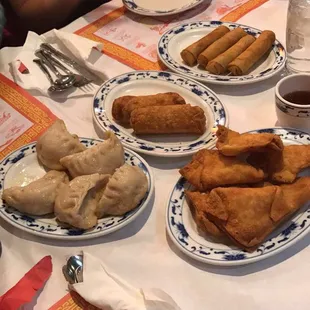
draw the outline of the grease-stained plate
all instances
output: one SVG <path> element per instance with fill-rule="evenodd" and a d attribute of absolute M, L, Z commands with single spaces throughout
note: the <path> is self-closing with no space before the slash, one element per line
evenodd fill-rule
<path fill-rule="evenodd" d="M 9 154 L 0 164 L 0 215 L 5 221 L 22 230 L 42 237 L 55 239 L 70 240 L 82 240 L 89 239 L 109 234 L 127 225 L 135 219 L 146 207 L 152 195 L 154 184 L 152 173 L 150 168 L 146 161 L 134 152 L 129 150 L 125 149 L 125 160 L 127 164 L 140 167 L 147 177 L 148 183 L 148 190 L 145 196 L 135 209 L 122 216 L 112 216 L 99 219 L 98 224 L 92 229 L 88 230 L 84 230 L 61 225 L 56 221 L 54 215 L 45 216 L 37 216 L 25 215 L 10 207 L 1 199 L 3 189 L 14 186 L 24 186 L 41 177 L 46 173 L 43 166 L 39 164 L 36 154 L 36 143 L 30 143 Z M 102 140 L 87 138 L 80 138 L 80 140 L 86 147 L 90 147 L 102 141 Z"/>
<path fill-rule="evenodd" d="M 190 155 L 202 148 L 211 148 L 215 146 L 216 140 L 215 132 L 218 124 L 227 126 L 228 122 L 228 116 L 226 108 L 214 92 L 204 85 L 192 80 L 173 73 L 157 71 L 134 71 L 113 78 L 102 85 L 94 96 L 93 105 L 93 117 L 96 123 L 103 131 L 112 130 L 125 146 L 135 151 L 155 156 L 168 156 L 173 157 Z M 205 133 L 201 136 L 180 134 L 150 135 L 136 136 L 131 128 L 127 128 L 117 123 L 112 116 L 112 106 L 115 99 L 122 96 L 131 95 L 149 95 L 167 92 L 175 92 L 179 94 L 184 98 L 186 102 L 194 106 L 198 106 L 203 109 L 207 120 Z"/>
<path fill-rule="evenodd" d="M 282 44 L 277 40 L 276 40 L 270 53 L 255 65 L 247 74 L 242 76 L 220 75 L 211 74 L 207 71 L 202 69 L 197 66 L 191 67 L 186 65 L 183 61 L 180 55 L 181 51 L 188 46 L 198 40 L 212 31 L 220 25 L 224 25 L 231 29 L 231 30 L 237 27 L 241 27 L 248 33 L 256 37 L 260 35 L 261 31 L 255 28 L 235 23 L 216 21 L 206 21 L 202 22 L 196 22 L 179 25 L 167 31 L 160 39 L 158 45 L 158 54 L 162 62 L 170 69 L 185 76 L 204 82 L 216 84 L 233 85 L 248 84 L 268 79 L 281 71 L 285 64 L 286 58 L 286 52 Z"/>
<path fill-rule="evenodd" d="M 310 231 L 310 204 L 309 202 L 303 207 L 290 219 L 273 232 L 263 244 L 258 247 L 253 253 L 249 253 L 232 245 L 229 246 L 203 236 L 198 233 L 188 205 L 183 192 L 191 187 L 182 176 L 174 187 L 168 202 L 166 217 L 167 230 L 174 244 L 185 254 L 199 261 L 215 265 L 231 266 L 234 265 L 242 265 L 259 261 L 274 255 L 286 249 L 294 244 L 303 237 Z M 278 134 L 286 145 L 291 144 L 310 144 L 310 134 L 293 129 L 277 128 L 271 128 L 252 131 L 253 132 L 268 132 Z M 309 169 L 302 173 L 302 175 L 309 175 Z"/>
<path fill-rule="evenodd" d="M 175 14 L 180 13 L 186 11 L 195 7 L 204 1 L 204 0 L 158 0 L 154 1 L 146 0 L 122 0 L 126 8 L 135 13 L 140 15 L 153 16 L 163 16 Z"/>

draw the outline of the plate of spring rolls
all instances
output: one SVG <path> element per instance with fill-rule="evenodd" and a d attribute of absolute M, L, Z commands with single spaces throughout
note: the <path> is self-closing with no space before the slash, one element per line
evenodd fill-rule
<path fill-rule="evenodd" d="M 153 192 L 154 183 L 150 167 L 141 157 L 132 151 L 124 149 L 120 141 L 111 131 L 107 132 L 104 140 L 88 138 L 80 138 L 73 134 L 69 133 L 63 120 L 56 120 L 54 124 L 43 133 L 37 141 L 23 146 L 10 154 L 0 162 L 0 217 L 15 227 L 29 233 L 46 238 L 65 240 L 85 240 L 109 234 L 129 224 L 143 212 L 149 202 Z"/>
<path fill-rule="evenodd" d="M 202 148 L 211 148 L 215 146 L 216 138 L 215 132 L 218 125 L 227 125 L 228 121 L 227 111 L 222 103 L 215 93 L 205 86 L 192 80 L 173 73 L 153 71 L 133 71 L 113 78 L 102 85 L 94 96 L 93 107 L 93 117 L 97 128 L 103 131 L 112 130 L 126 147 L 139 152 L 155 156 L 185 156 L 193 153 Z"/>
<path fill-rule="evenodd" d="M 286 52 L 283 46 L 276 38 L 274 33 L 270 30 L 266 30 L 262 31 L 255 28 L 235 23 L 216 21 L 202 21 L 177 26 L 167 31 L 160 39 L 158 45 L 158 54 L 160 59 L 167 67 L 176 72 L 203 82 L 218 84 L 235 85 L 252 83 L 264 80 L 273 76 L 282 70 L 285 64 L 286 58 Z"/>
<path fill-rule="evenodd" d="M 204 149 L 197 152 L 189 163 L 179 170 L 181 177 L 174 187 L 168 202 L 166 221 L 167 229 L 169 235 L 176 246 L 187 255 L 197 260 L 210 264 L 227 266 L 240 265 L 256 262 L 274 255 L 290 247 L 307 234 L 310 230 L 310 134 L 293 129 L 277 128 L 263 129 L 241 134 L 220 125 L 217 134 L 218 138 L 217 149 Z"/>
<path fill-rule="evenodd" d="M 163 0 L 152 1 L 146 0 L 123 0 L 124 6 L 131 11 L 135 13 L 140 15 L 153 16 L 163 16 L 175 14 L 183 12 L 191 9 L 197 6 L 205 0 L 171 0 L 167 1 Z"/>

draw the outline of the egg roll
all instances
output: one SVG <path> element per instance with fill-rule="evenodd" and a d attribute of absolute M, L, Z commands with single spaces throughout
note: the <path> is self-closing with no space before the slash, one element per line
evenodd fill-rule
<path fill-rule="evenodd" d="M 211 32 L 199 40 L 182 50 L 181 55 L 182 58 L 185 63 L 190 66 L 194 66 L 197 62 L 197 59 L 200 53 L 203 51 L 214 42 L 223 36 L 230 31 L 228 27 L 221 25 Z"/>
<path fill-rule="evenodd" d="M 238 246 L 247 251 L 251 252 L 257 248 L 273 230 L 274 230 L 293 213 L 310 200 L 310 177 L 304 177 L 299 179 L 293 184 L 277 186 L 270 186 L 255 188 L 239 188 L 235 187 L 225 188 L 220 187 L 212 190 L 208 196 L 204 207 L 204 211 L 209 219 L 229 237 Z"/>
<path fill-rule="evenodd" d="M 115 120 L 121 120 L 122 118 L 122 113 L 123 107 L 132 99 L 136 97 L 134 96 L 123 96 L 114 100 L 112 107 L 112 115 Z"/>
<path fill-rule="evenodd" d="M 210 73 L 218 75 L 225 73 L 227 70 L 228 64 L 230 63 L 249 47 L 255 40 L 255 39 L 256 38 L 251 35 L 247 35 L 243 37 L 236 43 L 226 51 L 215 58 L 208 63 L 206 68 Z"/>
<path fill-rule="evenodd" d="M 271 48 L 276 38 L 274 32 L 267 30 L 261 33 L 261 34 L 252 45 L 250 45 L 247 49 L 228 65 L 228 69 L 233 75 L 238 76 L 246 74 L 252 66 L 268 52 Z"/>
<path fill-rule="evenodd" d="M 227 157 L 221 154 L 216 150 L 210 150 L 204 149 L 197 152 L 193 157 L 191 162 L 181 169 L 178 172 L 193 186 L 200 191 L 205 191 L 220 186 L 254 183 L 262 181 L 265 175 L 262 169 L 258 169 L 236 157 Z"/>
<path fill-rule="evenodd" d="M 198 64 L 204 68 L 206 68 L 208 62 L 212 60 L 224 52 L 236 43 L 243 37 L 247 35 L 247 33 L 241 28 L 239 27 L 227 33 L 222 37 L 213 43 L 202 52 L 198 57 Z"/>
<path fill-rule="evenodd" d="M 284 147 L 281 139 L 278 135 L 270 133 L 245 133 L 241 134 L 229 129 L 224 126 L 218 125 L 218 129 L 216 135 L 218 139 L 216 145 L 221 154 L 228 156 L 236 156 L 243 153 L 252 152 L 264 152 L 272 150 L 278 152 L 282 152 Z"/>
<path fill-rule="evenodd" d="M 203 110 L 200 107 L 187 104 L 185 105 L 151 106 L 147 107 L 137 108 L 132 111 L 130 121 L 131 126 L 136 134 L 168 134 L 177 133 L 200 134 L 204 133 L 206 129 L 206 118 Z"/>
<path fill-rule="evenodd" d="M 170 92 L 165 93 L 161 93 L 153 95 L 139 96 L 126 96 L 118 98 L 113 102 L 112 111 L 112 115 L 119 123 L 128 124 L 130 123 L 130 117 L 133 110 L 138 107 L 157 106 L 171 105 L 184 104 L 186 103 L 183 97 L 176 93 Z"/>

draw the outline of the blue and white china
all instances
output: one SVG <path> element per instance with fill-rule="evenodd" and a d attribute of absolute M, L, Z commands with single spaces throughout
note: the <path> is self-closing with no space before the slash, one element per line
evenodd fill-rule
<path fill-rule="evenodd" d="M 204 85 L 192 80 L 174 73 L 157 71 L 134 71 L 113 78 L 103 84 L 96 93 L 93 100 L 93 117 L 98 127 L 103 131 L 112 130 L 121 141 L 123 145 L 135 151 L 155 156 L 169 156 L 173 157 L 190 155 L 202 148 L 211 148 L 215 146 L 216 140 L 215 132 L 218 124 L 227 126 L 228 122 L 228 116 L 226 108 L 214 92 Z M 136 136 L 133 132 L 132 128 L 125 127 L 117 123 L 112 116 L 112 109 L 113 101 L 117 98 L 126 95 L 149 95 L 165 92 L 175 92 L 184 97 L 185 101 L 191 105 L 198 106 L 204 110 L 207 121 L 205 133 L 201 136 L 180 134 L 158 135 L 150 135 Z"/>
<path fill-rule="evenodd" d="M 160 59 L 167 67 L 176 72 L 199 81 L 217 84 L 236 85 L 253 83 L 264 80 L 273 76 L 279 72 L 284 67 L 286 59 L 286 52 L 282 44 L 277 39 L 275 42 L 272 50 L 268 56 L 264 58 L 256 65 L 252 68 L 248 74 L 242 76 L 220 75 L 211 74 L 207 71 L 201 69 L 197 66 L 191 67 L 184 63 L 180 55 L 181 51 L 188 46 L 209 33 L 219 26 L 224 25 L 231 29 L 231 30 L 237 27 L 241 27 L 248 33 L 256 37 L 260 35 L 261 31 L 255 28 L 235 23 L 216 21 L 202 21 L 198 22 L 188 23 L 174 27 L 163 34 L 158 44 L 158 54 Z"/>
<path fill-rule="evenodd" d="M 306 129 L 310 129 L 310 100 L 308 105 L 302 105 L 290 102 L 284 99 L 285 95 L 295 92 L 303 91 L 308 92 L 310 91 L 309 84 L 310 86 L 310 74 L 293 74 L 295 75 L 290 75 L 280 80 L 277 84 L 275 88 L 275 94 L 276 112 L 279 123 L 283 126 L 287 126 L 295 128 Z"/>
<path fill-rule="evenodd" d="M 183 192 L 191 187 L 182 176 L 177 182 L 173 189 L 168 202 L 166 217 L 166 226 L 169 236 L 177 247 L 184 253 L 190 257 L 199 261 L 209 264 L 227 266 L 248 264 L 262 260 L 277 254 L 291 246 L 306 235 L 310 230 L 310 202 L 298 211 L 292 218 L 288 220 L 269 236 L 270 237 L 251 254 L 232 245 L 225 245 L 220 242 L 202 236 L 198 233 Z M 310 144 L 310 135 L 304 132 L 293 129 L 285 128 L 271 128 L 251 131 L 253 133 L 261 133 L 265 132 L 278 134 L 286 145 L 291 144 Z M 309 171 L 305 170 L 301 175 L 309 175 Z"/>
<path fill-rule="evenodd" d="M 123 0 L 124 6 L 129 10 L 135 13 L 140 15 L 153 16 L 163 16 L 175 14 L 183 12 L 193 8 L 197 6 L 205 0 L 168 0 L 170 1 L 162 0 L 151 1 L 149 0 Z"/>
<path fill-rule="evenodd" d="M 0 198 L 0 215 L 3 219 L 17 228 L 32 234 L 47 238 L 67 240 L 82 240 L 89 239 L 109 234 L 127 225 L 140 215 L 146 207 L 149 202 L 153 192 L 154 184 L 151 169 L 144 159 L 132 151 L 125 149 L 125 160 L 127 164 L 140 167 L 147 177 L 148 183 L 148 190 L 146 195 L 137 207 L 133 210 L 122 216 L 111 216 L 100 219 L 95 227 L 89 230 L 84 230 L 63 225 L 57 222 L 54 215 L 42 216 L 37 216 L 25 215 L 10 207 Z M 43 176 L 46 172 L 43 167 L 38 163 L 36 152 L 36 142 L 26 145 L 13 152 L 3 159 L 0 165 L 0 197 L 4 189 L 13 186 L 24 186 L 33 181 Z M 86 147 L 90 147 L 102 141 L 102 140 L 87 138 L 80 138 L 80 140 Z"/>

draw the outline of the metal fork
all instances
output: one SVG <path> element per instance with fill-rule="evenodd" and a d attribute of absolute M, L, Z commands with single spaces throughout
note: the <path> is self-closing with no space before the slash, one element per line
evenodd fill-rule
<path fill-rule="evenodd" d="M 42 49 L 38 50 L 49 60 L 55 65 L 57 66 L 67 74 L 72 75 L 74 76 L 76 81 L 75 80 L 74 86 L 76 87 L 80 87 L 80 88 L 89 84 L 93 81 L 81 75 L 74 73 L 66 67 L 59 61 L 54 57 L 53 57 L 52 53 Z M 90 89 L 94 88 L 90 85 L 87 87 Z"/>

